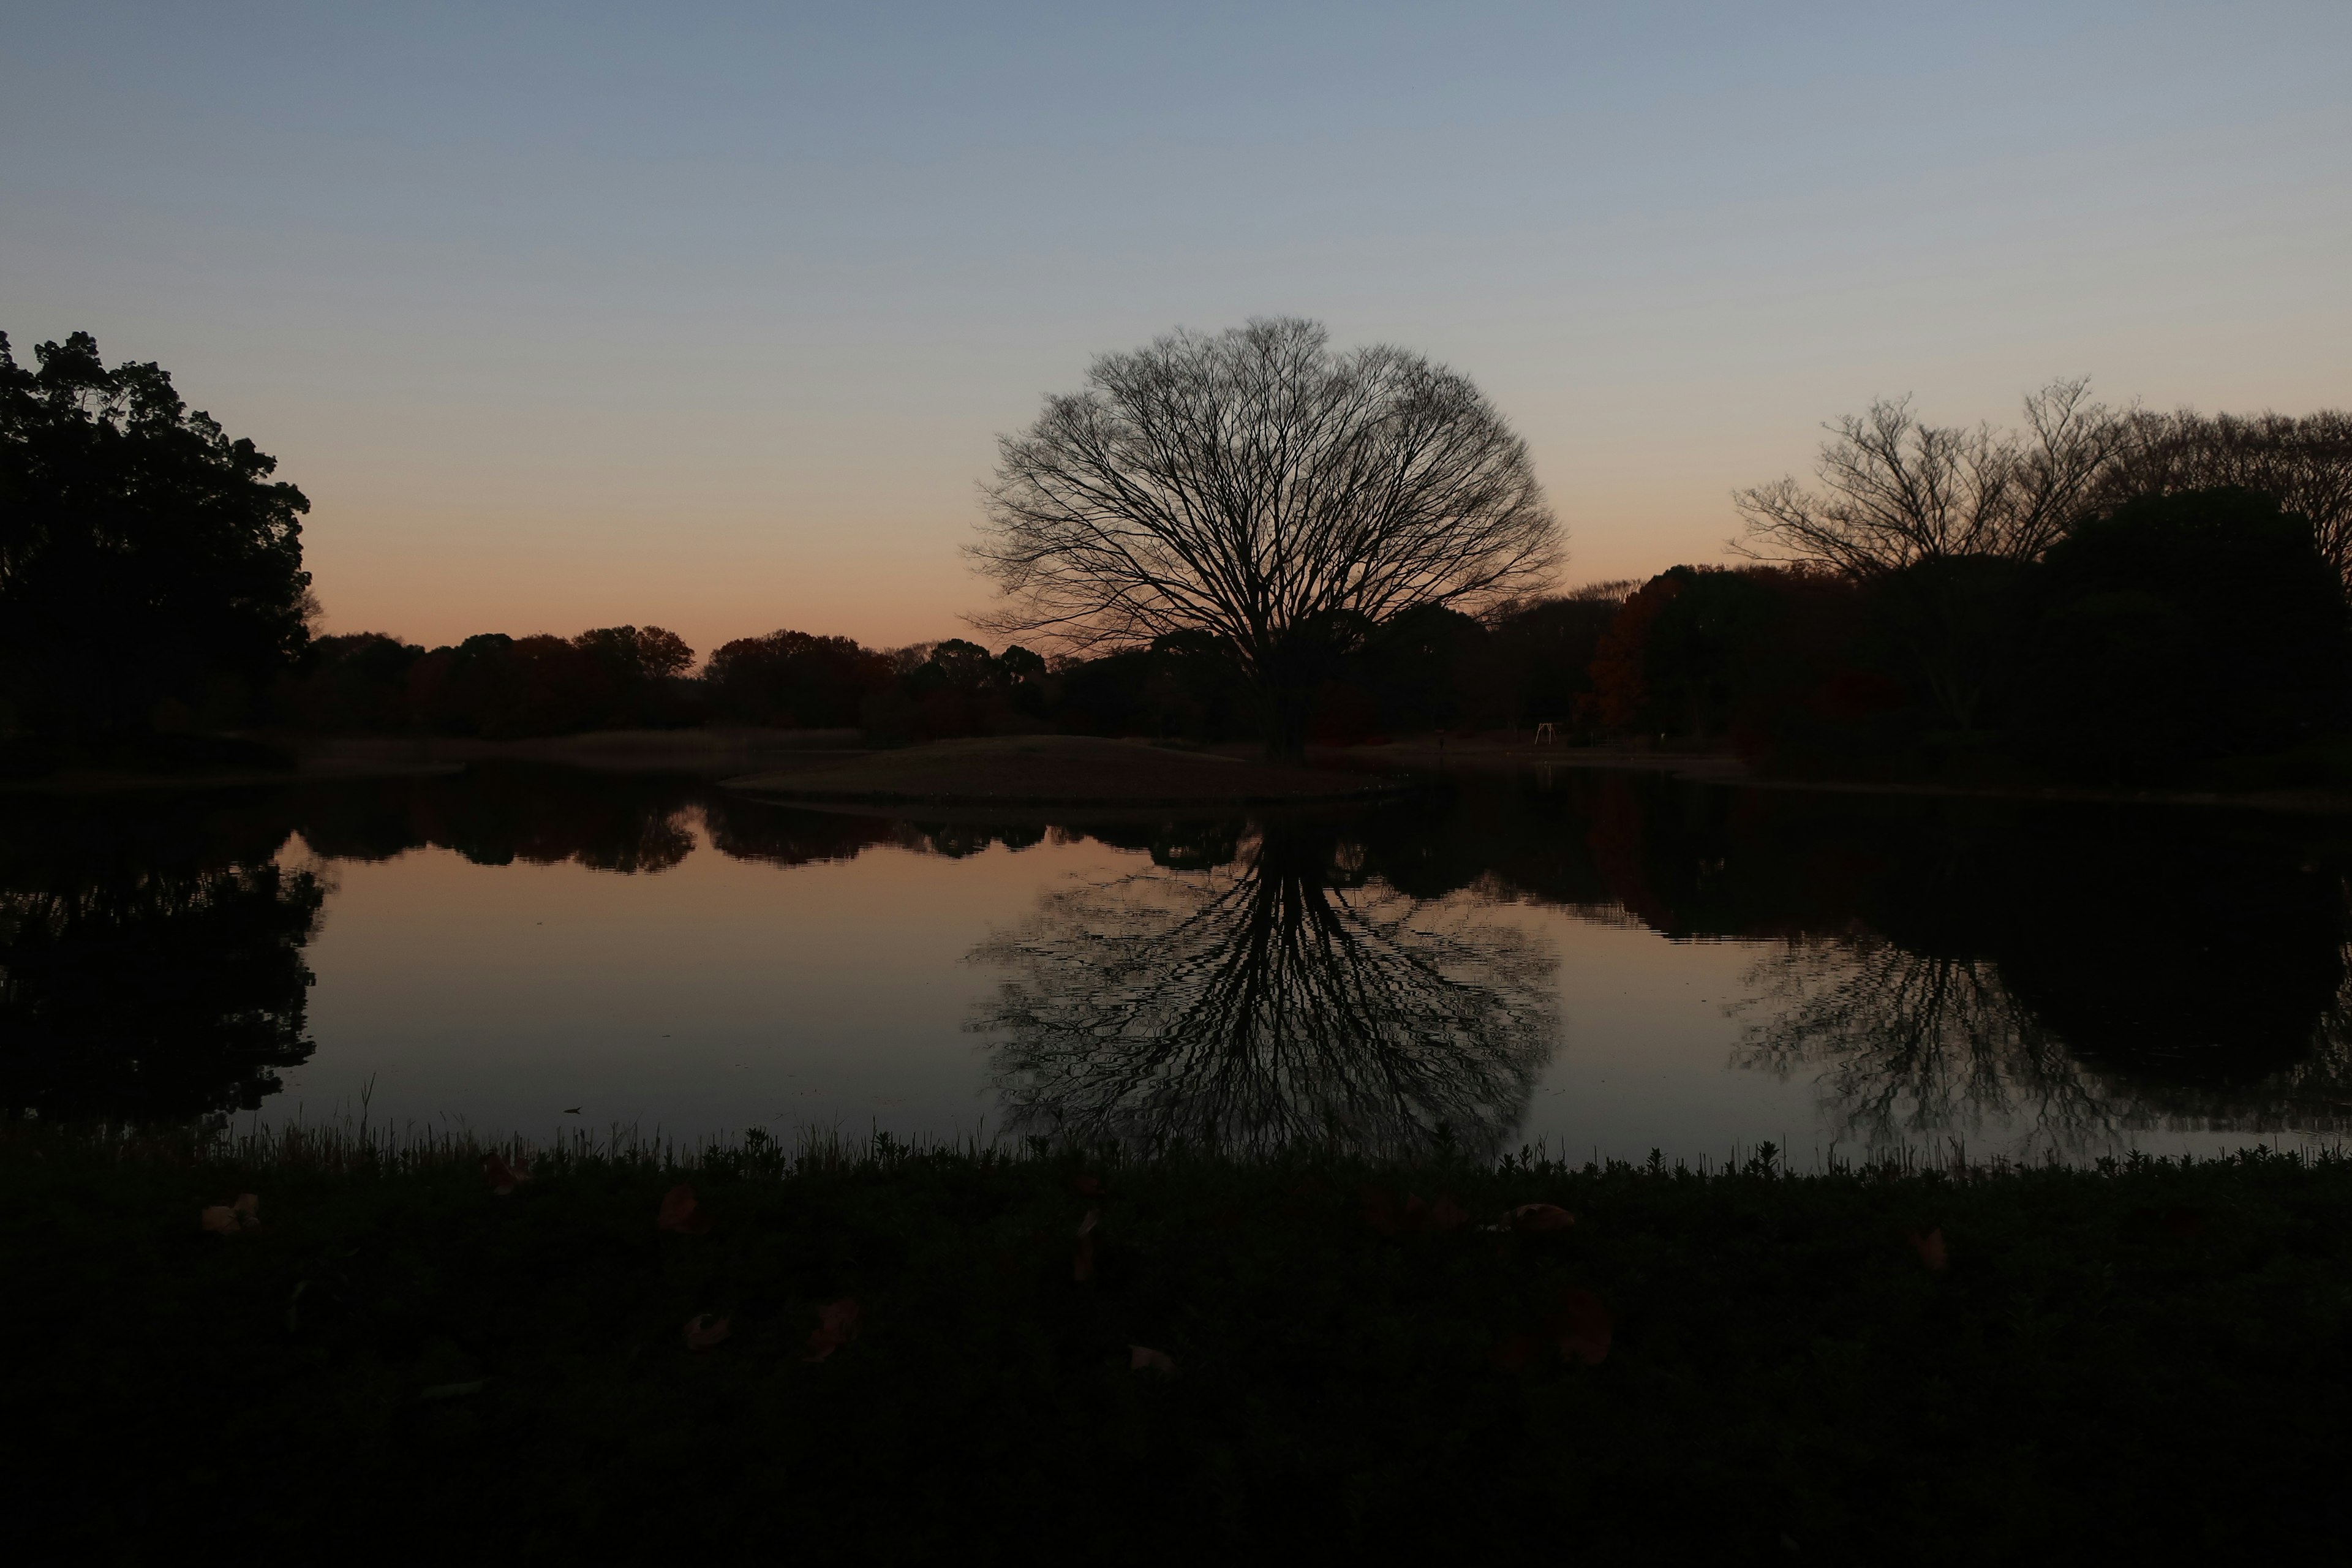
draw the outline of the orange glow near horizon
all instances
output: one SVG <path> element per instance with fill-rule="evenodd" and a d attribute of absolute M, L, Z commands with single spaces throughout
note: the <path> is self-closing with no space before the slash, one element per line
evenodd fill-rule
<path fill-rule="evenodd" d="M 1323 320 L 1339 347 L 1393 342 L 1467 374 L 1524 437 L 1570 540 L 1563 586 L 1724 559 L 1733 489 L 1809 469 L 1822 422 L 1906 391 L 1936 423 L 2013 422 L 2025 390 L 2084 373 L 2107 402 L 2298 413 L 2352 404 L 2352 295 L 2342 288 L 2352 185 L 2351 7 L 2186 7 L 2147 16 L 1987 0 L 1967 20 L 1920 8 L 1417 6 L 1195 8 L 753 7 L 582 12 L 525 0 L 490 15 L 401 8 L 16 7 L 0 117 L 0 275 L 16 352 L 86 329 L 110 360 L 150 361 L 313 499 L 306 545 L 331 631 L 383 630 L 417 642 L 656 623 L 698 648 L 786 626 L 887 646 L 954 635 L 988 597 L 960 560 L 996 448 L 1101 353 L 1269 314 Z"/>

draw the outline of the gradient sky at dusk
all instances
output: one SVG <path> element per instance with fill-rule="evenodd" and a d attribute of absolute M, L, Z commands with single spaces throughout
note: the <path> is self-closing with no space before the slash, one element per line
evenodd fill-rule
<path fill-rule="evenodd" d="M 1341 343 L 1394 341 L 1467 371 L 1524 433 L 1570 537 L 1571 583 L 1716 558 L 1737 524 L 1727 492 L 1808 465 L 1822 419 L 1907 390 L 1937 419 L 2009 418 L 2027 386 L 2082 373 L 2109 399 L 2298 412 L 2352 401 L 2352 5 L 9 5 L 0 123 L 0 322 L 17 348 L 87 328 L 110 357 L 161 361 L 193 401 L 276 455 L 313 500 L 309 553 L 332 630 L 385 629 L 422 641 L 627 622 L 666 624 L 698 647 L 787 625 L 887 645 L 952 634 L 986 596 L 959 559 L 994 443 L 1102 351 L 1275 312 L 1322 318 Z"/>

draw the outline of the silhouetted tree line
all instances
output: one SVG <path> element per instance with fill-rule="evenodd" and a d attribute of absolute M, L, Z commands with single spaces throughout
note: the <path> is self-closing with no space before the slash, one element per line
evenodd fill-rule
<path fill-rule="evenodd" d="M 1591 716 L 1618 731 L 1733 739 L 1743 751 L 1782 767 L 1851 773 L 2023 773 L 2105 782 L 2334 779 L 2342 769 L 2327 742 L 2345 731 L 2351 691 L 2352 416 L 2210 416 L 2106 409 L 2075 380 L 2029 395 L 2019 430 L 1932 426 L 1897 399 L 1832 424 L 1810 490 L 1791 478 L 1738 494 L 1753 569 L 1679 568 L 1643 586 L 1597 666 Z"/>
<path fill-rule="evenodd" d="M 1551 722 L 1565 740 L 1645 739 L 1728 746 L 1775 771 L 1849 775 L 2051 778 L 2101 783 L 2336 781 L 2352 692 L 2352 611 L 2312 522 L 2261 491 L 2224 488 L 2129 498 L 2074 519 L 2036 556 L 1938 552 L 1865 572 L 1813 563 L 1675 568 L 1652 579 L 1507 605 L 1482 619 L 1429 607 L 1380 625 L 1332 616 L 1312 629 L 1307 734 L 1325 744 Z M 1268 715 L 1234 658 L 1209 633 L 1172 633 L 1142 648 L 1050 663 L 1019 646 L 996 653 L 961 638 L 885 652 L 789 630 L 725 645 L 698 680 L 682 675 L 690 654 L 667 632 L 621 627 L 572 638 L 478 639 L 429 653 L 377 637 L 320 638 L 308 672 L 287 687 L 286 710 L 312 726 L 507 736 L 631 724 L 699 722 L 856 728 L 877 743 L 1046 730 L 1226 742 L 1262 739 Z"/>
<path fill-rule="evenodd" d="M 2127 500 L 2069 523 L 2037 557 L 1937 553 L 1868 573 L 1803 563 L 1676 567 L 1650 580 L 1505 606 L 1483 619 L 1433 606 L 1380 624 L 1327 616 L 1295 667 L 1310 675 L 1307 735 L 1324 744 L 1551 722 L 1565 740 L 1645 739 L 1727 745 L 1773 770 L 1844 774 L 2047 777 L 2104 783 L 2331 778 L 2352 695 L 2352 610 L 2310 522 L 2260 491 L 2222 488 Z M 860 730 L 875 744 L 1045 730 L 1225 742 L 1262 739 L 1269 716 L 1235 659 L 1208 633 L 1172 633 L 1142 648 L 1052 663 L 1016 645 L 997 653 L 961 638 L 887 651 L 789 630 L 725 644 L 698 679 L 686 675 L 691 650 L 661 629 L 621 626 L 564 638 L 489 637 L 429 651 L 373 635 L 319 638 L 278 694 L 285 717 L 310 729 L 517 737 L 616 727 L 709 722 Z"/>
<path fill-rule="evenodd" d="M 2352 622 L 2341 579 L 2319 550 L 2311 523 L 2258 491 L 2227 489 L 2136 499 L 2077 520 L 2035 559 L 1945 554 L 1864 574 L 1801 566 L 1678 567 L 1642 585 L 1603 638 L 1581 713 L 1601 732 L 1723 742 L 1777 771 L 1843 774 L 2051 777 L 2100 783 L 2318 781 L 2334 776 L 2330 742 L 2344 731 L 2352 689 Z"/>
<path fill-rule="evenodd" d="M 1791 479 L 1741 493 L 1751 566 L 1678 567 L 1654 579 L 1530 600 L 1383 598 L 1368 609 L 1299 606 L 1273 651 L 1176 621 L 1148 645 L 1056 658 L 954 638 L 887 651 L 791 629 L 725 643 L 697 675 L 692 649 L 660 626 L 615 626 L 569 636 L 486 634 L 432 649 L 374 633 L 316 637 L 299 522 L 309 503 L 264 454 L 184 404 L 155 364 L 106 366 L 85 333 L 18 363 L 0 335 L 0 771 L 38 771 L 65 751 L 163 763 L 263 760 L 221 731 L 258 728 L 509 738 L 707 723 L 862 730 L 876 743 L 1043 730 L 1293 744 L 1550 722 L 1568 738 L 1646 737 L 1729 744 L 1773 768 L 1842 773 L 2338 782 L 2352 688 L 2352 416 L 2116 412 L 2065 381 L 2029 396 L 2017 430 L 1932 426 L 1897 400 L 1832 424 L 1811 489 Z M 1521 560 L 1545 559 L 1550 534 L 1517 445 L 1495 426 L 1492 448 Z M 1321 353 L 1319 334 L 1296 324 L 1155 350 L 1213 358 L 1288 343 Z"/>
<path fill-rule="evenodd" d="M 478 635 L 452 647 L 425 648 L 375 632 L 318 637 L 275 693 L 278 715 L 299 728 L 331 732 L 427 733 L 509 739 L 621 728 L 662 728 L 698 722 L 704 715 L 700 695 L 687 676 L 693 651 L 674 634 L 657 626 L 624 626 L 590 630 L 575 637 Z"/>

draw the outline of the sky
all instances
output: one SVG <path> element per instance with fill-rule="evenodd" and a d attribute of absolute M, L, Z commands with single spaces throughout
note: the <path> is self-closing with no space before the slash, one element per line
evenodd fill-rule
<path fill-rule="evenodd" d="M 786 626 L 887 646 L 958 634 L 990 595 L 962 560 L 997 439 L 1080 384 L 1093 355 L 1269 314 L 1318 318 L 1340 346 L 1393 342 L 1467 373 L 1523 435 L 1569 538 L 1564 585 L 1725 558 L 1735 489 L 1809 468 L 1824 420 L 1906 392 L 1938 422 L 2008 421 L 2028 388 L 2081 374 L 2110 402 L 2299 412 L 2352 402 L 2352 5 L 2312 4 L 1648 4 L 728 5 L 148 5 L 9 0 L 0 110 L 0 322 L 18 352 L 81 329 L 112 359 L 160 362 L 191 402 L 272 454 L 313 502 L 305 544 L 329 631 L 383 630 L 424 643 L 625 623 L 666 625 L 699 650 Z"/>

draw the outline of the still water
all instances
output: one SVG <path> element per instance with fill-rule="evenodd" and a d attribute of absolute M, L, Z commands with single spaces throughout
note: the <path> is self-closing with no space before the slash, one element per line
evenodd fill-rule
<path fill-rule="evenodd" d="M 2331 820 L 2171 808 L 2037 805 L 1701 785 L 1643 773 L 1572 769 L 1432 778 L 1414 798 L 1376 808 L 1225 820 L 914 820 L 788 809 L 687 777 L 479 764 L 464 774 L 0 804 L 0 1104 L 34 1114 L 328 1120 L 342 1115 L 528 1134 L 617 1125 L 687 1137 L 750 1128 L 990 1139 L 1043 1132 L 1264 1147 L 1304 1134 L 1361 1145 L 1718 1158 L 1773 1141 L 1801 1163 L 1832 1148 L 2070 1156 L 2336 1142 L 2352 1115 L 2352 992 L 2346 964 L 2351 839 Z"/>

